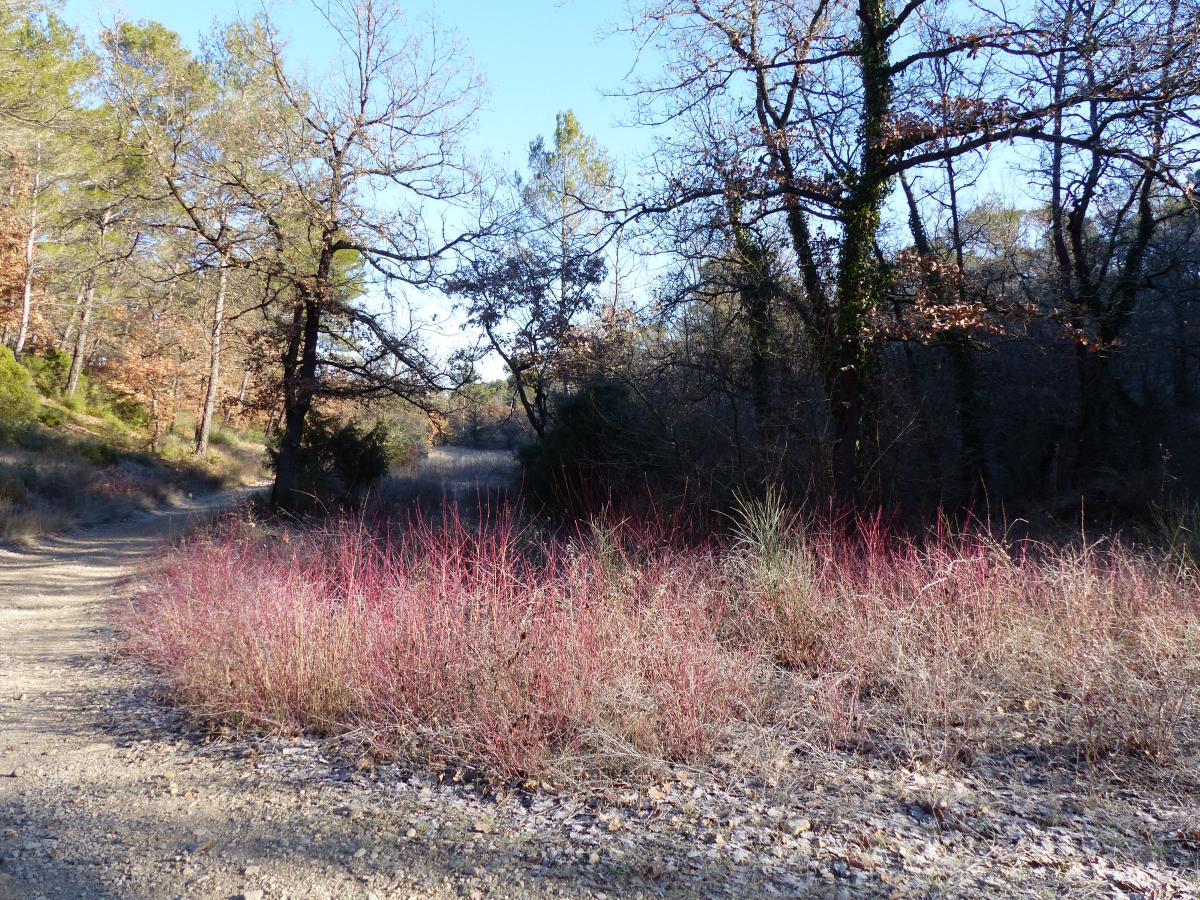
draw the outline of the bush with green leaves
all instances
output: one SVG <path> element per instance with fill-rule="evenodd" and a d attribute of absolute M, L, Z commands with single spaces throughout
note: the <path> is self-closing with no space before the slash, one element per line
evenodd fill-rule
<path fill-rule="evenodd" d="M 126 395 L 109 391 L 108 407 L 113 417 L 122 424 L 136 428 L 147 428 L 150 423 L 149 411 L 146 405 Z"/>
<path fill-rule="evenodd" d="M 73 413 L 89 415 L 106 420 L 110 425 L 144 428 L 149 424 L 149 414 L 145 405 L 123 392 L 91 379 L 84 373 L 80 373 L 75 391 L 68 396 L 66 391 L 71 359 L 65 352 L 52 348 L 39 355 L 29 355 L 22 360 L 22 364 L 30 373 L 37 388 L 43 396 L 60 398 L 64 407 Z"/>
<path fill-rule="evenodd" d="M 372 487 L 380 481 L 397 461 L 398 447 L 387 424 L 379 420 L 369 428 L 350 422 L 341 422 L 334 418 L 313 413 L 310 417 L 300 448 L 301 491 L 311 497 L 314 506 L 344 506 L 357 504 Z M 268 451 L 270 468 L 275 471 L 278 461 L 278 437 Z"/>
<path fill-rule="evenodd" d="M 121 460 L 121 453 L 111 445 L 96 441 L 88 441 L 80 444 L 78 448 L 79 455 L 91 463 L 98 466 L 113 466 Z"/>
<path fill-rule="evenodd" d="M 37 388 L 45 397 L 61 397 L 67 387 L 71 363 L 71 356 L 65 352 L 56 348 L 49 348 L 39 354 L 31 354 L 24 357 L 22 363 L 29 371 Z"/>
<path fill-rule="evenodd" d="M 28 371 L 16 361 L 11 350 L 6 347 L 0 347 L 0 433 L 12 433 L 20 430 L 32 422 L 38 411 L 39 401 L 34 382 Z"/>
<path fill-rule="evenodd" d="M 38 413 L 37 418 L 40 423 L 50 428 L 60 428 L 66 421 L 66 417 L 61 409 L 51 406 L 43 406 Z"/>
<path fill-rule="evenodd" d="M 70 405 L 70 399 L 82 398 L 82 408 L 74 411 L 80 411 L 104 420 L 111 426 L 117 427 L 126 426 L 136 428 L 146 428 L 150 422 L 147 407 L 124 393 L 99 382 L 85 382 L 81 377 L 80 388 L 74 398 L 69 398 L 67 405 Z"/>

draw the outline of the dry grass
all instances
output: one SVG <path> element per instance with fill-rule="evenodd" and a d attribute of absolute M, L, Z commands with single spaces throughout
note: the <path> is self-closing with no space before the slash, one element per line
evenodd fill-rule
<path fill-rule="evenodd" d="M 475 766 L 498 776 L 608 774 L 675 761 L 701 764 L 745 744 L 747 733 L 775 744 L 761 754 L 830 745 L 963 765 L 979 754 L 1050 753 L 1092 761 L 1128 754 L 1161 763 L 1194 741 L 1200 621 L 1196 570 L 1188 564 L 1146 557 L 1118 544 L 1064 549 L 1031 544 L 1007 547 L 985 536 L 933 532 L 919 542 L 891 537 L 874 520 L 849 529 L 807 527 L 771 502 L 746 505 L 734 539 L 695 544 L 660 526 L 605 523 L 555 538 L 517 527 L 513 515 L 493 516 L 479 529 L 450 518 L 389 530 L 346 521 L 317 532 L 261 535 L 249 524 L 232 525 L 174 552 L 122 617 L 130 651 L 157 670 L 180 699 L 210 717 L 287 729 L 370 736 L 376 747 L 428 762 Z"/>
<path fill-rule="evenodd" d="M 369 504 L 375 509 L 421 510 L 426 517 L 440 516 L 444 508 L 453 506 L 469 510 L 503 505 L 503 499 L 518 480 L 519 466 L 511 453 L 458 447 L 435 447 L 426 455 L 417 459 L 411 464 L 389 474 L 377 488 Z"/>
<path fill-rule="evenodd" d="M 52 452 L 6 452 L 0 462 L 0 541 L 7 542 L 32 540 L 42 535 L 124 516 L 139 509 L 149 508 L 173 500 L 179 490 L 157 468 L 130 461 L 101 465 L 67 450 Z"/>
<path fill-rule="evenodd" d="M 78 437 L 43 428 L 24 434 L 20 443 L 0 447 L 0 543 L 29 542 L 41 536 L 123 518 L 133 513 L 177 502 L 183 497 L 229 485 L 249 483 L 261 477 L 262 446 L 243 442 L 221 444 L 206 460 L 196 461 L 189 454 L 171 452 L 170 446 L 161 458 L 106 442 L 86 431 Z"/>
<path fill-rule="evenodd" d="M 400 479 L 411 478 L 440 485 L 454 486 L 465 485 L 483 485 L 500 486 L 517 474 L 517 466 L 512 454 L 506 451 L 473 449 L 460 447 L 441 446 L 433 448 L 427 455 L 419 459 L 404 471 L 393 476 Z"/>

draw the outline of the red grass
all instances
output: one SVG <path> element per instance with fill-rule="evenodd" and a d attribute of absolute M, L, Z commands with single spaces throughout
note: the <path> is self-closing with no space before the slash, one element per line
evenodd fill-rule
<path fill-rule="evenodd" d="M 535 562 L 507 519 L 479 535 L 454 522 L 436 527 L 420 522 L 384 541 L 352 521 L 283 544 L 226 537 L 203 541 L 174 556 L 151 588 L 133 605 L 125 621 L 133 650 L 165 673 L 186 699 L 208 711 L 293 727 L 339 731 L 357 727 L 430 741 L 429 749 L 511 772 L 539 770 L 553 755 L 624 743 L 634 754 L 686 758 L 709 747 L 716 731 L 750 702 L 752 674 L 748 659 L 718 641 L 718 619 L 708 615 L 704 560 L 681 560 L 627 569 L 615 593 L 615 561 L 591 547 L 555 542 Z"/>
<path fill-rule="evenodd" d="M 956 758 L 973 749 L 1002 749 L 1016 735 L 1091 755 L 1121 750 L 1155 756 L 1171 748 L 1192 709 L 1200 645 L 1200 609 L 1193 570 L 1148 561 L 1123 548 L 1063 550 L 1026 546 L 1010 552 L 982 536 L 934 534 L 919 545 L 890 537 L 873 521 L 852 530 L 806 530 L 760 510 L 746 514 L 736 543 L 676 541 L 670 527 L 597 526 L 569 539 L 523 533 L 507 515 L 476 531 L 451 518 L 441 525 L 418 522 L 384 535 L 348 520 L 321 532 L 269 538 L 229 529 L 174 552 L 122 619 L 131 650 L 163 675 L 182 700 L 204 713 L 228 719 L 331 733 L 362 731 L 378 743 L 416 758 L 478 765 L 500 775 L 635 765 L 645 759 L 697 761 L 736 741 L 740 723 L 774 724 L 781 740 L 863 741 Z"/>

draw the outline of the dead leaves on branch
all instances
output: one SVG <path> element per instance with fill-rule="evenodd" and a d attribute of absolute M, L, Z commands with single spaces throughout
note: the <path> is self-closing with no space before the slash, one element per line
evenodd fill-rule
<path fill-rule="evenodd" d="M 977 341 L 1005 333 L 1007 320 L 1024 319 L 1029 311 L 1019 306 L 1008 305 L 999 309 L 994 302 L 986 302 L 955 263 L 941 258 L 935 254 L 922 254 L 910 247 L 896 255 L 890 271 L 895 300 L 890 315 L 880 310 L 868 327 L 868 336 L 878 339 L 933 344 L 947 339 Z"/>

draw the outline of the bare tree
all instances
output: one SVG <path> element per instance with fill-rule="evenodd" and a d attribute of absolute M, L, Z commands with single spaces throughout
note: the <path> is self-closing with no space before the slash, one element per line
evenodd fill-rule
<path fill-rule="evenodd" d="M 911 0 L 896 7 L 881 0 L 862 0 L 845 6 L 821 0 L 740 0 L 734 3 L 693 0 L 683 3 L 651 3 L 636 24 L 646 40 L 660 44 L 669 61 L 662 76 L 642 84 L 636 93 L 641 121 L 681 125 L 659 148 L 662 194 L 645 204 L 648 212 L 677 213 L 690 205 L 717 210 L 734 186 L 748 223 L 779 216 L 785 224 L 801 291 L 789 300 L 804 320 L 819 359 L 833 431 L 832 466 L 838 490 L 849 497 L 859 493 L 878 346 L 874 326 L 888 292 L 889 269 L 880 253 L 881 226 L 898 176 L 915 168 L 947 162 L 999 142 L 1033 141 L 1052 146 L 1077 146 L 1086 139 L 1055 129 L 1055 122 L 1097 103 L 1119 104 L 1127 121 L 1160 108 L 1164 84 L 1177 96 L 1196 95 L 1196 78 L 1180 52 L 1180 33 L 1196 34 L 1195 9 L 1174 19 L 1177 34 L 1167 37 L 1161 5 L 1120 4 L 1124 28 L 1071 33 L 1065 47 L 1058 15 L 1010 18 L 1000 9 L 948 8 L 929 0 Z M 1052 91 L 1035 77 L 1039 66 L 1063 55 L 1089 54 L 1095 61 L 1088 79 Z M 1133 142 L 1104 143 L 1104 156 L 1138 167 L 1165 184 L 1174 178 Z M 943 99 L 932 94 L 937 69 L 954 73 L 955 95 Z M 705 220 L 692 214 L 692 229 Z"/>
<path fill-rule="evenodd" d="M 319 81 L 306 83 L 289 72 L 282 43 L 268 22 L 247 40 L 248 59 L 271 81 L 286 111 L 280 132 L 270 136 L 277 164 L 271 175 L 285 219 L 263 209 L 282 247 L 271 274 L 289 285 L 291 311 L 282 361 L 284 414 L 273 499 L 279 505 L 294 505 L 300 490 L 300 449 L 307 416 L 316 397 L 393 394 L 414 403 L 445 386 L 445 373 L 424 348 L 418 323 L 360 302 L 351 265 L 358 260 L 380 285 L 430 286 L 450 253 L 478 237 L 473 230 L 452 231 L 447 223 L 449 207 L 471 196 L 477 185 L 460 147 L 478 103 L 479 85 L 457 43 L 432 26 L 425 38 L 409 30 L 397 8 L 375 0 L 339 0 L 317 6 L 340 46 L 340 67 Z"/>
<path fill-rule="evenodd" d="M 1113 377 L 1112 364 L 1121 338 L 1153 273 L 1147 268 L 1148 253 L 1154 236 L 1168 219 L 1185 214 L 1188 204 L 1168 201 L 1186 196 L 1180 185 L 1196 164 L 1196 116 L 1200 109 L 1200 50 L 1197 46 L 1197 7 L 1177 0 L 1142 9 L 1074 0 L 1046 0 L 1041 27 L 1056 38 L 1058 49 L 1039 60 L 1038 83 L 1061 106 L 1049 125 L 1050 142 L 1038 175 L 1048 194 L 1050 243 L 1056 268 L 1055 303 L 1075 332 L 1080 404 L 1071 469 L 1077 479 L 1107 464 L 1115 406 L 1136 414 L 1138 405 Z M 1141 58 L 1144 82 L 1107 95 L 1090 89 L 1113 66 L 1133 54 Z M 1075 93 L 1086 94 L 1086 101 L 1068 107 L 1061 99 Z"/>

